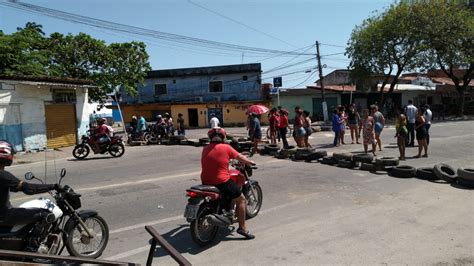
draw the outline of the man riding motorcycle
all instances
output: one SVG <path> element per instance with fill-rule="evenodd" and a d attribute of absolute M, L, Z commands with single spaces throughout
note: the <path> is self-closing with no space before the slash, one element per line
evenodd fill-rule
<path fill-rule="evenodd" d="M 213 128 L 207 133 L 210 140 L 210 144 L 203 148 L 201 160 L 202 171 L 201 174 L 201 180 L 203 185 L 212 185 L 218 188 L 222 195 L 227 199 L 236 205 L 236 212 L 239 224 L 239 227 L 236 232 L 248 239 L 252 239 L 256 237 L 247 230 L 245 222 L 246 210 L 246 201 L 244 196 L 238 187 L 230 177 L 229 170 L 229 159 L 236 159 L 245 164 L 254 165 L 255 163 L 243 155 L 239 153 L 229 145 L 225 143 L 226 137 L 225 129 L 217 127 L 218 128 Z M 219 219 L 231 219 L 224 215 L 220 215 Z"/>
<path fill-rule="evenodd" d="M 54 219 L 54 215 L 50 212 L 44 209 L 35 209 L 13 208 L 9 199 L 10 197 L 9 192 L 17 192 L 21 191 L 28 195 L 32 195 L 47 192 L 54 189 L 58 190 L 59 186 L 55 184 L 37 184 L 25 182 L 17 178 L 9 172 L 5 171 L 5 167 L 12 165 L 14 151 L 11 145 L 5 141 L 0 141 L 0 226 L 11 226 L 17 224 L 26 223 L 39 222 L 32 233 L 36 236 L 33 239 L 33 243 L 28 243 L 28 249 L 35 252 L 40 243 L 45 226 Z"/>
<path fill-rule="evenodd" d="M 99 120 L 98 118 L 98 126 L 95 130 L 94 141 L 95 148 L 96 148 L 94 152 L 97 153 L 101 152 L 101 147 L 100 149 L 101 144 L 105 143 L 109 141 L 110 141 L 110 136 L 109 138 L 110 133 L 109 129 L 106 123 L 108 121 L 104 118 L 100 118 Z"/>

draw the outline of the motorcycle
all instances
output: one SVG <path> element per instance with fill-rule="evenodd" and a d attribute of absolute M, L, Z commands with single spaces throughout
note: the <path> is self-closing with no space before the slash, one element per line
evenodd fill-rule
<path fill-rule="evenodd" d="M 77 211 L 81 206 L 80 194 L 75 193 L 73 189 L 67 185 L 61 187 L 61 182 L 66 174 L 64 167 L 61 171 L 58 190 L 48 192 L 52 196 L 53 200 L 41 197 L 37 199 L 26 202 L 18 207 L 28 209 L 36 208 L 48 210 L 50 213 L 44 218 L 48 223 L 35 222 L 30 224 L 16 224 L 12 226 L 1 226 L 0 237 L 0 249 L 20 251 L 31 251 L 28 247 L 28 243 L 32 243 L 38 236 L 31 233 L 40 227 L 42 233 L 38 242 L 37 253 L 52 255 L 60 255 L 66 246 L 70 255 L 78 257 L 96 258 L 100 256 L 106 248 L 109 237 L 109 230 L 106 221 L 93 210 L 83 210 Z M 36 179 L 43 183 L 43 181 L 37 178 L 30 171 L 24 175 L 26 180 Z"/>
<path fill-rule="evenodd" d="M 135 141 L 142 141 L 142 133 L 139 132 L 135 130 L 136 129 L 132 127 L 128 127 L 126 128 L 127 136 L 127 144 L 131 145 L 130 144 Z M 146 135 L 144 135 L 144 139 L 145 137 Z M 146 132 L 144 133 L 146 134 Z"/>
<path fill-rule="evenodd" d="M 104 154 L 107 152 L 114 157 L 119 157 L 123 155 L 125 151 L 125 148 L 123 142 L 122 137 L 114 134 L 114 136 L 108 141 L 100 144 L 100 149 L 98 152 L 94 143 L 95 139 L 91 135 L 90 129 L 87 135 L 83 135 L 81 138 L 81 143 L 77 144 L 73 150 L 72 155 L 77 159 L 82 159 L 86 158 L 89 154 L 91 149 L 96 153 Z"/>
<path fill-rule="evenodd" d="M 230 226 L 237 221 L 235 214 L 235 206 L 231 206 L 230 211 L 227 207 L 230 203 L 223 198 L 220 192 L 215 186 L 205 185 L 196 185 L 186 190 L 188 199 L 185 211 L 184 216 L 190 224 L 190 228 L 191 236 L 194 242 L 201 246 L 209 245 L 217 235 L 219 227 L 226 227 Z M 230 175 L 233 180 L 241 189 L 246 199 L 246 218 L 249 219 L 255 217 L 261 209 L 263 197 L 262 190 L 257 181 L 249 179 L 252 175 L 255 166 L 249 166 L 235 160 L 231 160 L 230 164 L 234 169 L 230 169 Z M 220 217 L 224 216 L 229 218 L 225 220 L 220 219 Z"/>

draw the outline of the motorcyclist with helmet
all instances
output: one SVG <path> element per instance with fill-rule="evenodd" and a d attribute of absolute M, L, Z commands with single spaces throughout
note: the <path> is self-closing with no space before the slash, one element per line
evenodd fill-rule
<path fill-rule="evenodd" d="M 13 161 L 14 150 L 10 144 L 6 141 L 0 141 L 0 226 L 12 226 L 16 224 L 29 224 L 34 222 L 38 222 L 33 231 L 32 243 L 28 243 L 28 249 L 35 252 L 39 245 L 47 224 L 51 222 L 54 217 L 52 213 L 44 209 L 35 209 L 13 208 L 10 202 L 10 196 L 9 192 L 22 192 L 28 195 L 32 195 L 47 192 L 51 190 L 61 190 L 58 184 L 39 184 L 29 183 L 19 179 L 9 172 L 5 171 L 5 167 L 11 165 Z"/>
<path fill-rule="evenodd" d="M 229 145 L 225 143 L 226 137 L 225 129 L 218 127 L 212 129 L 208 133 L 210 144 L 203 148 L 201 163 L 202 168 L 201 177 L 202 184 L 207 185 L 212 185 L 218 188 L 222 195 L 228 200 L 232 200 L 232 204 L 236 204 L 236 212 L 239 224 L 239 227 L 236 232 L 248 239 L 252 239 L 256 237 L 246 228 L 245 220 L 246 212 L 246 199 L 239 188 L 230 177 L 229 168 L 229 159 L 235 159 L 247 165 L 254 165 L 254 162 L 238 152 Z"/>
<path fill-rule="evenodd" d="M 96 121 L 98 122 L 98 126 L 95 130 L 94 139 L 95 151 L 94 149 L 94 153 L 105 152 L 101 150 L 101 145 L 110 141 L 110 137 L 109 136 L 110 134 L 109 129 L 106 123 L 107 122 L 106 118 L 100 118 Z"/>

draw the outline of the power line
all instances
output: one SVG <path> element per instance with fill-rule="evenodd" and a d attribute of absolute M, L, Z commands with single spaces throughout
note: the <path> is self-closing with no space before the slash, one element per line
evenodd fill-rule
<path fill-rule="evenodd" d="M 196 3 L 190 0 L 187 0 L 187 2 L 193 5 L 212 13 L 223 18 L 245 27 L 253 31 L 257 32 L 273 39 L 281 42 L 296 48 L 297 47 L 288 42 L 274 36 L 266 33 L 248 25 L 244 23 L 222 14 L 216 11 Z"/>
<path fill-rule="evenodd" d="M 84 16 L 48 8 L 12 0 L 8 0 L 8 2 L 2 2 L 0 5 L 25 11 L 39 14 L 74 23 L 86 25 L 113 31 L 117 32 L 133 34 L 141 37 L 146 36 L 156 39 L 192 46 L 197 46 L 221 50 L 236 51 L 256 54 L 260 54 L 264 53 L 268 54 L 291 55 L 314 55 L 287 51 L 252 47 L 226 43 L 197 38 L 169 33 L 132 26 Z"/>
<path fill-rule="evenodd" d="M 330 44 L 320 43 L 320 45 L 328 46 L 332 47 L 345 48 L 347 47 L 345 46 L 340 45 Z"/>

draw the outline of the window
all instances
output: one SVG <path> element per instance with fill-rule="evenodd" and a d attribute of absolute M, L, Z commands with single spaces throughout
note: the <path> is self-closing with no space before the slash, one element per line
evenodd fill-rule
<path fill-rule="evenodd" d="M 74 90 L 62 89 L 54 89 L 52 93 L 54 103 L 76 103 L 76 94 Z"/>
<path fill-rule="evenodd" d="M 223 82 L 221 81 L 210 81 L 209 84 L 209 92 L 222 92 L 223 90 Z"/>
<path fill-rule="evenodd" d="M 242 80 L 247 81 L 248 80 L 248 76 L 247 75 L 243 75 L 245 76 L 242 76 Z"/>
<path fill-rule="evenodd" d="M 154 87 L 154 92 L 155 96 L 166 95 L 167 93 L 167 88 L 166 84 L 155 84 Z"/>

